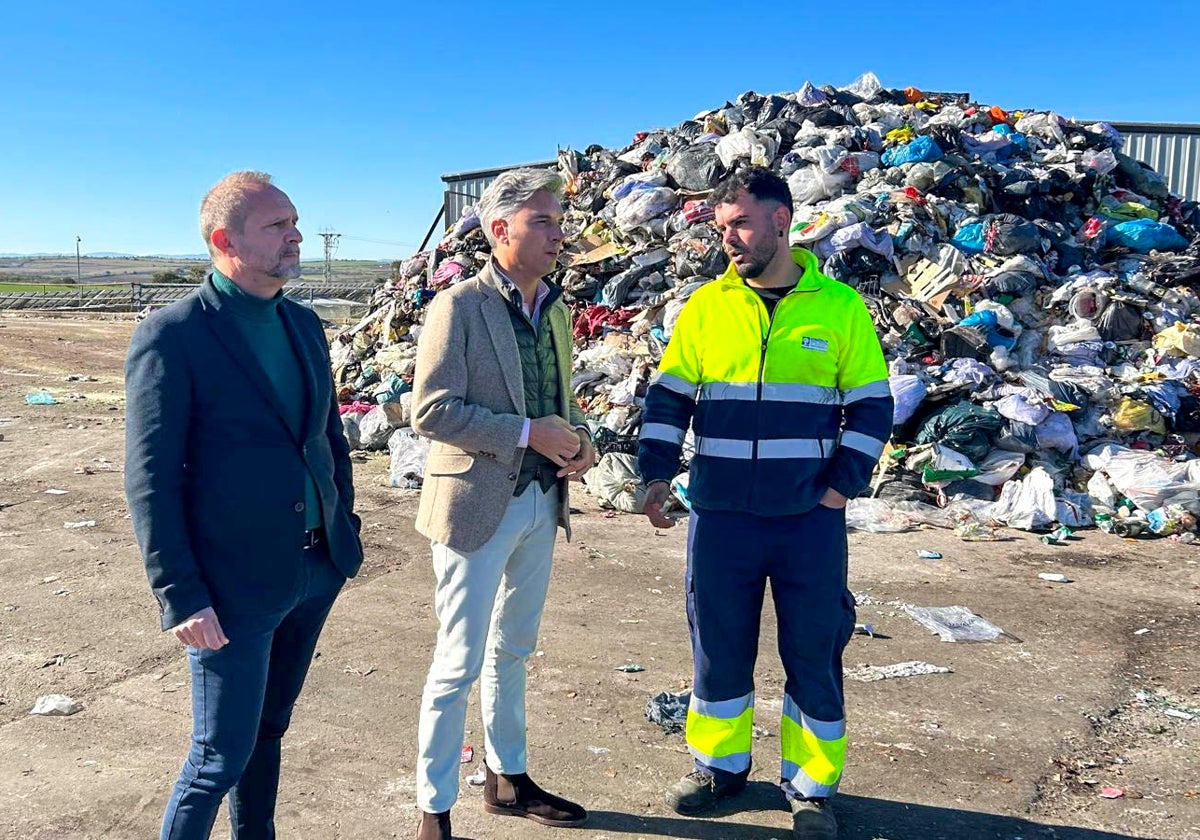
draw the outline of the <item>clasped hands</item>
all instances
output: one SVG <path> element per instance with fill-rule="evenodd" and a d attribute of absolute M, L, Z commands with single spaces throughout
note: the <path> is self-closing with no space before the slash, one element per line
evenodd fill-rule
<path fill-rule="evenodd" d="M 589 437 L 582 429 L 576 429 L 560 416 L 553 415 L 531 420 L 528 441 L 529 446 L 559 466 L 558 477 L 579 480 L 596 462 L 595 452 Z"/>

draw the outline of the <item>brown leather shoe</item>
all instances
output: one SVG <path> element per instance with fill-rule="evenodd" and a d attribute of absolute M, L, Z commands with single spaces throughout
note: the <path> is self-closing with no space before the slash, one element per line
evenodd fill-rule
<path fill-rule="evenodd" d="M 586 810 L 580 806 L 567 800 L 544 791 L 525 774 L 497 774 L 485 765 L 484 810 L 488 813 L 524 817 L 543 825 L 555 827 L 573 827 L 583 824 L 587 816 Z"/>
<path fill-rule="evenodd" d="M 450 817 L 450 812 L 432 813 L 421 811 L 421 820 L 415 840 L 452 840 Z"/>

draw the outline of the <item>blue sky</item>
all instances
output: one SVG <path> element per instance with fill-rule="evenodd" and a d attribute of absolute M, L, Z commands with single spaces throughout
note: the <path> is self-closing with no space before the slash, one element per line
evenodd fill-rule
<path fill-rule="evenodd" d="M 843 85 L 870 69 L 888 86 L 963 91 L 988 104 L 1055 110 L 1068 116 L 1119 121 L 1200 122 L 1200 95 L 1195 64 L 1200 5 L 1181 2 L 983 2 L 633 3 L 345 3 L 206 2 L 46 1 L 8 4 L 0 34 L 0 114 L 0 252 L 72 252 L 78 234 L 85 252 L 200 253 L 197 206 L 207 188 L 229 170 L 247 168 L 268 170 L 298 206 L 307 259 L 320 256 L 320 229 L 342 232 L 339 257 L 395 260 L 415 250 L 440 205 L 443 173 L 553 158 L 557 146 L 623 146 L 639 130 L 671 125 L 750 89 L 764 93 L 798 89 L 805 80 Z"/>

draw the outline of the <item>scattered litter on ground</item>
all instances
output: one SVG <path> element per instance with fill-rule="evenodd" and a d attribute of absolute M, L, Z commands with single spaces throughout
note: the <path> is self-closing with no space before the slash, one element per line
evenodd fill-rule
<path fill-rule="evenodd" d="M 485 770 L 481 769 L 477 771 L 477 772 L 466 777 L 466 780 L 469 785 L 476 786 L 483 786 L 486 781 L 486 774 Z"/>
<path fill-rule="evenodd" d="M 646 670 L 644 666 L 634 663 L 628 663 L 616 667 L 614 670 L 625 673 L 638 673 Z"/>
<path fill-rule="evenodd" d="M 59 694 L 52 694 L 39 697 L 29 713 L 30 715 L 53 716 L 70 716 L 82 711 L 84 707 L 81 703 L 65 695 Z"/>
<path fill-rule="evenodd" d="M 691 695 L 690 690 L 676 692 L 663 692 L 652 697 L 647 703 L 645 714 L 647 720 L 660 726 L 667 735 L 678 734 L 684 732 Z"/>
<path fill-rule="evenodd" d="M 63 495 L 67 494 L 67 490 L 51 488 L 44 491 L 45 494 L 54 495 Z"/>
<path fill-rule="evenodd" d="M 919 558 L 923 559 L 938 560 L 943 559 L 943 555 L 939 552 L 930 550 L 922 549 L 917 552 Z"/>
<path fill-rule="evenodd" d="M 64 522 L 64 529 L 73 529 L 89 527 L 93 527 L 97 524 L 95 520 L 82 520 L 84 521 L 68 522 Z"/>
<path fill-rule="evenodd" d="M 905 606 L 904 610 L 915 620 L 930 631 L 939 635 L 943 642 L 977 641 L 991 641 L 1003 634 L 1003 630 L 965 607 L 958 606 L 946 607 L 929 607 Z"/>
<path fill-rule="evenodd" d="M 461 750 L 460 757 L 460 763 L 464 764 L 471 763 L 474 758 L 474 751 L 472 746 L 468 745 L 464 745 Z"/>
<path fill-rule="evenodd" d="M 1073 582 L 1071 578 L 1061 573 L 1039 573 L 1038 577 L 1042 580 L 1050 582 L 1061 583 L 1069 583 Z"/>
<path fill-rule="evenodd" d="M 52 395 L 47 392 L 41 392 L 30 394 L 26 396 L 26 403 L 30 405 L 39 406 L 51 406 L 59 403 Z"/>
<path fill-rule="evenodd" d="M 843 670 L 844 678 L 864 682 L 871 682 L 883 680 L 946 673 L 952 673 L 951 668 L 935 665 L 921 661 L 910 661 L 883 666 L 859 665 Z"/>

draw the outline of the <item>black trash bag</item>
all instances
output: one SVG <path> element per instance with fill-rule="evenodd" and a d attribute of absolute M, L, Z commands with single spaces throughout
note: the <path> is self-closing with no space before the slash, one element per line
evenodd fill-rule
<path fill-rule="evenodd" d="M 1191 433 L 1200 432 L 1200 399 L 1190 394 L 1184 394 L 1180 400 L 1180 406 L 1173 420 L 1170 424 L 1173 431 L 1177 433 Z"/>
<path fill-rule="evenodd" d="M 894 268 L 887 258 L 861 247 L 856 247 L 835 253 L 825 263 L 822 269 L 824 273 L 854 288 L 866 287 L 877 286 L 880 278 Z"/>
<path fill-rule="evenodd" d="M 995 442 L 996 447 L 1003 450 L 1025 454 L 1029 454 L 1038 450 L 1036 426 L 1018 421 L 1005 419 Z"/>
<path fill-rule="evenodd" d="M 667 160 L 665 168 L 667 173 L 680 189 L 691 192 L 700 192 L 713 189 L 720 181 L 724 175 L 724 168 L 716 152 L 715 143 L 698 143 L 684 148 L 671 155 Z"/>
<path fill-rule="evenodd" d="M 1023 384 L 1051 397 L 1060 402 L 1079 406 L 1077 411 L 1067 412 L 1071 415 L 1079 416 L 1078 412 L 1086 410 L 1090 405 L 1091 399 L 1086 390 L 1077 384 L 1051 379 L 1043 368 L 1035 366 L 1019 372 L 1017 375 Z"/>
<path fill-rule="evenodd" d="M 929 417 L 922 425 L 915 438 L 916 444 L 940 443 L 958 452 L 977 463 L 985 458 L 992 448 L 992 440 L 1001 428 L 1004 419 L 999 413 L 963 400 L 945 407 Z"/>
<path fill-rule="evenodd" d="M 907 471 L 891 472 L 882 479 L 873 497 L 893 503 L 900 502 L 917 502 L 933 505 L 937 505 L 937 493 L 925 487 L 919 475 Z"/>
<path fill-rule="evenodd" d="M 982 294 L 989 298 L 993 298 L 999 295 L 1010 295 L 1014 297 L 1024 296 L 1036 289 L 1040 282 L 1040 278 L 1033 273 L 1014 270 L 1002 272 L 985 280 L 981 285 L 980 290 Z"/>
<path fill-rule="evenodd" d="M 602 456 L 611 452 L 634 455 L 636 456 L 638 448 L 638 434 L 626 435 L 619 434 L 606 427 L 602 427 L 596 431 L 593 439 L 594 447 L 598 455 Z"/>
<path fill-rule="evenodd" d="M 992 351 L 986 337 L 982 331 L 974 327 L 955 326 L 942 331 L 940 338 L 940 348 L 944 359 L 948 360 L 958 358 L 972 358 L 982 361 L 987 359 Z"/>
<path fill-rule="evenodd" d="M 995 501 L 998 488 L 968 478 L 950 482 L 943 489 L 943 493 L 948 497 L 967 497 L 978 500 L 990 502 Z"/>
<path fill-rule="evenodd" d="M 988 252 L 1003 256 L 1009 256 L 1041 250 L 1041 236 L 1038 227 L 1031 222 L 1014 214 L 1003 213 L 990 217 L 986 235 L 988 246 Z"/>
<path fill-rule="evenodd" d="M 1102 339 L 1113 342 L 1136 340 L 1142 336 L 1146 323 L 1139 308 L 1127 301 L 1117 299 L 1110 301 L 1095 322 L 1096 327 Z"/>

